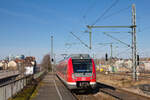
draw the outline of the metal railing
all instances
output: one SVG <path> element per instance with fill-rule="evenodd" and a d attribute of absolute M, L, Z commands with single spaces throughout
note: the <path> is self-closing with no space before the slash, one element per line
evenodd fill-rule
<path fill-rule="evenodd" d="M 16 80 L 10 82 L 0 85 L 0 100 L 7 100 L 15 95 L 19 92 L 28 84 L 32 81 L 32 76 L 29 76 Z"/>
<path fill-rule="evenodd" d="M 32 75 L 24 77 L 23 78 L 11 81 L 8 82 L 1 85 L 0 86 L 0 100 L 7 100 L 12 97 L 14 96 L 19 92 L 26 86 L 31 83 L 32 80 L 38 78 L 45 73 L 43 72 L 39 72 L 39 73 Z"/>

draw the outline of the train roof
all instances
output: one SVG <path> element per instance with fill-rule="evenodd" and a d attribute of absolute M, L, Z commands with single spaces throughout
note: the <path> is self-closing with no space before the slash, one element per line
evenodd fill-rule
<path fill-rule="evenodd" d="M 90 55 L 88 54 L 72 54 L 67 57 L 65 57 L 65 59 L 58 61 L 60 62 L 64 61 L 70 58 L 75 59 L 91 59 Z"/>
<path fill-rule="evenodd" d="M 71 57 L 73 59 L 91 59 L 90 55 L 88 54 L 72 54 L 66 58 L 70 58 Z"/>

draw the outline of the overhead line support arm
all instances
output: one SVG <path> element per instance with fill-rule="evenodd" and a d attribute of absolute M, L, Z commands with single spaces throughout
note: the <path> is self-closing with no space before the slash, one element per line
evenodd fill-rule
<path fill-rule="evenodd" d="M 87 28 L 91 29 L 92 28 L 131 28 L 136 27 L 136 25 L 128 26 L 99 26 L 87 25 Z"/>

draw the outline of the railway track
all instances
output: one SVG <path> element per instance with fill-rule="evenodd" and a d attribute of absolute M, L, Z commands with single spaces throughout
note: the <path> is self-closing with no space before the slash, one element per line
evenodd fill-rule
<path fill-rule="evenodd" d="M 79 100 L 99 100 L 99 99 L 103 100 L 103 98 L 108 99 L 112 98 L 110 99 L 113 100 L 150 100 L 150 98 L 148 97 L 133 93 L 134 92 L 131 92 L 121 89 L 110 86 L 105 84 L 99 83 L 97 83 L 97 89 L 94 93 L 93 91 L 95 90 L 89 90 L 88 92 L 78 93 L 73 93 L 74 96 Z M 105 96 L 108 95 L 107 97 L 103 97 L 103 94 L 105 94 Z"/>
<path fill-rule="evenodd" d="M 77 99 L 78 100 L 97 100 L 96 96 L 94 95 L 100 91 L 96 89 L 87 89 L 85 90 L 76 90 L 72 91 L 72 93 Z"/>
<path fill-rule="evenodd" d="M 67 88 L 68 92 L 67 90 L 66 92 L 72 95 L 73 99 L 74 100 L 98 100 L 96 99 L 95 98 L 92 93 L 95 92 L 90 90 L 90 88 L 88 91 L 80 90 L 81 91 L 77 90 L 71 91 L 66 85 L 65 83 L 64 85 L 64 82 L 56 75 L 59 80 L 59 83 L 60 81 L 62 85 L 63 84 L 63 88 Z"/>
<path fill-rule="evenodd" d="M 114 98 L 110 100 L 150 100 L 150 98 L 145 96 L 139 95 L 132 92 L 131 92 L 118 88 L 107 85 L 106 84 L 97 82 L 97 88 L 95 89 L 82 90 L 78 90 L 70 91 L 63 82 L 61 81 L 59 82 L 62 82 L 66 89 L 67 88 L 68 90 L 68 92 L 69 90 L 71 94 L 72 92 L 72 96 L 77 100 L 101 100 L 99 99 L 104 100 L 102 95 L 104 94 L 109 96 L 108 97 Z M 106 99 L 109 100 L 109 98 Z M 59 80 L 59 77 L 58 78 Z"/>
<path fill-rule="evenodd" d="M 94 92 L 93 91 L 95 90 L 90 90 L 86 92 L 80 93 L 79 92 L 77 93 L 73 92 L 73 94 L 77 99 L 78 100 L 111 100 L 109 99 L 114 100 L 150 100 L 150 98 L 143 96 L 127 91 L 121 89 L 115 88 L 111 86 L 106 85 L 101 83 L 96 83 L 98 84 L 97 88 L 98 90 Z M 107 97 L 105 96 L 108 95 Z M 103 96 L 104 94 L 104 98 Z"/>
<path fill-rule="evenodd" d="M 55 85 L 56 83 L 55 87 L 57 88 L 57 93 L 59 94 L 60 100 L 70 100 L 70 99 L 73 100 L 77 100 L 79 99 L 75 96 L 76 95 L 72 93 L 63 82 L 57 75 L 53 73 L 53 77 L 55 80 Z M 69 98 L 66 97 L 69 95 Z M 56 76 L 55 77 L 55 75 L 56 75 Z M 62 96 L 62 94 L 63 94 L 63 95 Z M 66 99 L 64 99 L 64 98 L 65 98 Z"/>
<path fill-rule="evenodd" d="M 131 72 L 127 72 L 129 73 L 110 73 L 107 75 L 116 76 L 114 75 L 118 76 L 122 75 L 123 76 L 127 76 L 132 78 L 133 77 Z M 138 76 L 138 79 L 150 79 L 150 74 L 148 73 L 140 73 L 142 74 Z M 101 74 L 106 75 L 106 74 L 98 72 L 96 73 Z"/>
<path fill-rule="evenodd" d="M 98 83 L 98 86 L 100 90 L 100 92 L 102 92 L 111 96 L 119 100 L 150 100 L 150 98 L 145 96 L 140 95 L 129 91 L 127 91 L 123 89 L 118 88 L 107 85 L 106 84 Z"/>

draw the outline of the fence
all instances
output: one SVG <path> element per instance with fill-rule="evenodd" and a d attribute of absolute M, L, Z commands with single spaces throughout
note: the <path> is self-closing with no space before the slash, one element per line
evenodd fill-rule
<path fill-rule="evenodd" d="M 34 75 L 29 76 L 16 80 L 6 83 L 2 85 L 0 85 L 0 100 L 7 100 L 15 95 L 19 92 L 26 86 L 31 82 L 34 77 L 37 78 L 41 76 L 41 75 L 45 73 L 43 72 L 39 72 L 41 73 L 38 73 Z"/>

